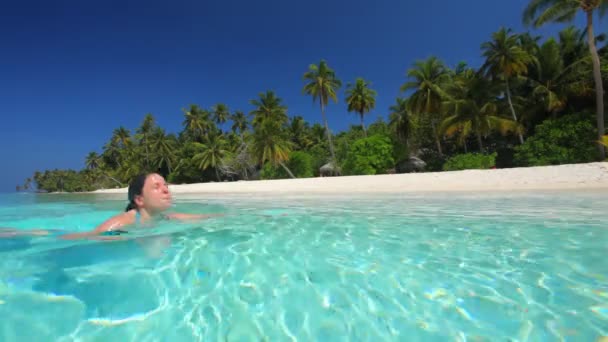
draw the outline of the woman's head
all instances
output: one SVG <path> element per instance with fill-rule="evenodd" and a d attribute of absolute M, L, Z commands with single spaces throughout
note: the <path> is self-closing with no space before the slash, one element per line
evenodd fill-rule
<path fill-rule="evenodd" d="M 128 193 L 128 197 L 129 203 L 125 211 L 128 211 L 134 209 L 139 210 L 143 208 L 150 212 L 159 212 L 168 209 L 171 205 L 171 195 L 164 178 L 158 174 L 154 173 L 144 174 L 139 175 L 133 179 L 129 186 Z"/>

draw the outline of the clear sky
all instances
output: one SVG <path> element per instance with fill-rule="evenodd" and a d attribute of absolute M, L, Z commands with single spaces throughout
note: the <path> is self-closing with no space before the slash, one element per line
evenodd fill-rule
<path fill-rule="evenodd" d="M 405 73 L 415 60 L 437 55 L 452 67 L 462 60 L 475 67 L 481 63 L 480 44 L 502 25 L 523 31 L 522 15 L 527 0 L 464 0 L 391 1 L 329 0 L 287 1 L 283 0 L 165 1 L 64 0 L 40 1 L 3 1 L 0 14 L 0 157 L 4 165 L 0 180 L 0 192 L 12 191 L 36 170 L 59 168 L 81 169 L 87 152 L 100 151 L 114 129 L 122 125 L 130 129 L 137 127 L 146 113 L 153 113 L 158 123 L 169 132 L 179 132 L 183 116 L 182 109 L 193 103 L 208 108 L 219 102 L 226 103 L 231 110 L 251 111 L 250 101 L 263 91 L 273 90 L 284 100 L 290 115 L 301 115 L 312 122 L 321 121 L 319 109 L 308 96 L 302 95 L 302 76 L 310 64 L 325 59 L 345 85 L 358 77 L 367 78 L 378 93 L 376 109 L 366 119 L 367 123 L 387 114 L 406 78 Z M 335 132 L 358 122 L 355 115 L 346 111 L 343 86 L 339 93 L 339 102 L 328 107 L 329 125 Z M 559 25 L 532 31 L 540 35 L 552 34 L 565 26 Z M 583 21 L 578 17 L 576 24 L 582 28 Z M 604 27 L 605 20 L 595 28 Z"/>

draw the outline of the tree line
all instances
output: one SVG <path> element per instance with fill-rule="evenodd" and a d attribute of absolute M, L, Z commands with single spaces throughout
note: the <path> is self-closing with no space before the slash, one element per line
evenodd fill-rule
<path fill-rule="evenodd" d="M 153 114 L 148 113 L 133 131 L 121 126 L 115 129 L 100 153 L 89 152 L 82 170 L 56 170 L 36 171 L 17 191 L 31 189 L 34 181 L 40 191 L 88 191 L 100 188 L 123 187 L 140 172 L 159 172 L 172 183 L 183 183 L 346 175 L 363 175 L 400 172 L 452 170 L 479 168 L 547 165 L 605 160 L 604 86 L 608 78 L 608 47 L 605 43 L 605 34 L 594 35 L 593 14 L 605 12 L 608 1 L 532 0 L 523 12 L 524 22 L 535 27 L 554 21 L 571 21 L 580 10 L 587 16 L 586 30 L 569 26 L 546 40 L 529 32 L 517 33 L 508 28 L 501 28 L 479 46 L 485 62 L 477 69 L 463 62 L 451 67 L 436 56 L 414 62 L 408 70 L 399 96 L 388 110 L 386 122 L 382 117 L 370 124 L 365 124 L 365 118 L 376 109 L 377 92 L 369 80 L 357 78 L 346 84 L 344 104 L 349 112 L 358 117 L 360 123 L 338 133 L 332 132 L 327 120 L 331 106 L 339 105 L 338 95 L 344 84 L 325 59 L 311 65 L 303 73 L 303 93 L 318 104 L 321 122 L 309 123 L 301 116 L 290 116 L 287 106 L 276 92 L 268 90 L 251 99 L 249 111 L 232 110 L 223 102 L 207 108 L 194 104 L 183 110 L 182 129 L 176 133 L 168 133 L 156 123 Z"/>

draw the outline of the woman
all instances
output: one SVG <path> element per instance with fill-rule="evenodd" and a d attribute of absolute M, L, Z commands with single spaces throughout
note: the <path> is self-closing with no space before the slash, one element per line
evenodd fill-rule
<path fill-rule="evenodd" d="M 67 234 L 59 236 L 63 239 L 103 239 L 101 240 L 115 239 L 116 237 L 108 238 L 107 236 L 119 235 L 127 232 L 124 228 L 141 226 L 144 224 L 149 224 L 155 221 L 166 219 L 175 220 L 189 220 L 202 219 L 221 215 L 200 215 L 177 213 L 165 213 L 170 207 L 172 203 L 172 199 L 167 184 L 162 176 L 156 173 L 138 175 L 131 183 L 128 190 L 128 198 L 129 202 L 124 213 L 113 216 L 101 224 L 93 230 L 88 232 Z M 23 231 L 11 229 L 2 229 L 0 232 L 0 237 L 7 237 L 27 235 L 32 235 L 39 236 L 44 235 L 55 234 L 59 231 L 39 230 Z"/>
<path fill-rule="evenodd" d="M 198 215 L 178 213 L 164 213 L 172 204 L 172 199 L 167 184 L 162 176 L 156 173 L 138 175 L 131 183 L 128 190 L 128 198 L 129 202 L 124 213 L 119 214 L 112 217 L 105 221 L 94 230 L 89 232 L 68 234 L 60 238 L 67 239 L 87 238 L 102 235 L 119 235 L 127 231 L 120 229 L 129 226 L 138 226 L 160 220 L 165 219 L 190 220 L 195 219 L 202 219 L 219 215 Z"/>

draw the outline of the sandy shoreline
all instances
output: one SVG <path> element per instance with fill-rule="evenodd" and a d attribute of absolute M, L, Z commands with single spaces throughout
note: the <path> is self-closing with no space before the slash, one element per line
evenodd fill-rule
<path fill-rule="evenodd" d="M 473 170 L 385 175 L 335 177 L 229 182 L 170 185 L 170 190 L 175 194 L 216 193 L 395 193 L 439 191 L 447 192 L 456 191 L 507 191 L 530 190 L 593 190 L 608 189 L 608 162 L 598 162 L 596 163 L 520 168 L 485 170 Z M 94 193 L 126 193 L 126 188 L 120 189 L 106 189 L 94 191 Z"/>

